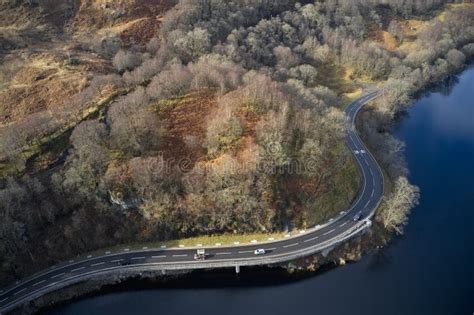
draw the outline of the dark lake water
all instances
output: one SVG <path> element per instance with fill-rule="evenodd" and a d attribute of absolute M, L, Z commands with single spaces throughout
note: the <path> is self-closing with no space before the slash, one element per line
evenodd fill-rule
<path fill-rule="evenodd" d="M 201 274 L 166 287 L 116 292 L 80 300 L 53 310 L 49 314 L 61 315 L 130 314 L 138 315 L 145 314 L 210 314 L 356 314 L 458 314 L 469 315 L 474 313 L 474 96 L 474 68 L 471 67 L 458 77 L 453 86 L 422 97 L 408 112 L 394 132 L 400 138 L 406 142 L 406 154 L 412 182 L 421 188 L 421 203 L 413 212 L 404 236 L 397 238 L 389 247 L 378 253 L 366 256 L 361 261 L 311 277 L 296 279 L 271 272 L 243 270 L 241 275 L 237 277 L 230 273 L 216 274 Z"/>

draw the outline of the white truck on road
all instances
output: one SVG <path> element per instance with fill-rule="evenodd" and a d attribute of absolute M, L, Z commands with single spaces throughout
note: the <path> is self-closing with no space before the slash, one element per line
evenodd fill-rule
<path fill-rule="evenodd" d="M 197 249 L 196 255 L 195 253 L 194 255 L 194 259 L 197 260 L 205 260 L 206 258 L 206 254 L 205 249 Z"/>

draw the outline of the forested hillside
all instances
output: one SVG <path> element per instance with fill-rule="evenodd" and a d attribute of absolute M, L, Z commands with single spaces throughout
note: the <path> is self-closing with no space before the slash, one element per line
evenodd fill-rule
<path fill-rule="evenodd" d="M 474 5 L 436 0 L 341 1 L 245 0 L 182 0 L 178 2 L 137 0 L 133 1 L 79 1 L 67 11 L 65 25 L 55 26 L 54 42 L 65 40 L 75 48 L 64 54 L 53 81 L 64 82 L 79 71 L 87 72 L 86 80 L 71 87 L 57 88 L 64 93 L 39 107 L 28 95 L 29 87 L 18 102 L 25 110 L 15 111 L 12 88 L 19 89 L 21 71 L 12 68 L 4 78 L 0 113 L 4 113 L 0 133 L 0 281 L 7 282 L 56 261 L 102 247 L 123 243 L 173 239 L 191 236 L 226 233 L 269 232 L 308 227 L 328 219 L 351 203 L 359 187 L 359 173 L 344 142 L 345 115 L 344 106 L 366 88 L 384 86 L 385 92 L 363 116 L 361 128 L 393 184 L 379 218 L 387 229 L 401 232 L 408 211 L 415 201 L 418 191 L 407 182 L 403 158 L 403 145 L 388 133 L 391 123 L 415 93 L 461 69 L 474 54 Z M 37 16 L 42 21 L 48 21 L 47 1 L 1 1 L 2 9 Z M 1 50 L 3 60 L 32 45 L 23 31 L 18 33 L 25 46 L 10 45 L 6 51 Z M 32 86 L 51 74 L 40 72 L 33 82 L 22 82 Z M 15 42 L 15 38 L 4 35 L 1 40 Z"/>

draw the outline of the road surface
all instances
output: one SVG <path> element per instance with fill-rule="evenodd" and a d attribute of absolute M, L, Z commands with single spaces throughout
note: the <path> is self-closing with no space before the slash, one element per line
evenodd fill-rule
<path fill-rule="evenodd" d="M 285 238 L 281 240 L 249 245 L 237 245 L 230 247 L 217 246 L 206 249 L 207 257 L 205 261 L 194 261 L 195 248 L 173 248 L 145 249 L 138 251 L 105 252 L 101 255 L 91 256 L 83 260 L 71 261 L 51 268 L 13 285 L 0 291 L 0 313 L 8 311 L 21 304 L 65 286 L 99 276 L 126 271 L 169 270 L 185 270 L 203 268 L 218 268 L 267 264 L 287 261 L 315 253 L 333 247 L 365 230 L 370 223 L 370 219 L 373 215 L 381 200 L 383 193 L 383 175 L 380 168 L 357 134 L 354 123 L 358 112 L 366 103 L 380 95 L 378 91 L 367 94 L 352 103 L 346 108 L 347 122 L 347 145 L 354 155 L 362 175 L 362 186 L 354 202 L 351 207 L 325 224 L 306 231 L 298 235 Z M 255 255 L 254 250 L 263 248 L 267 251 L 265 255 Z M 355 215 L 360 215 L 360 220 L 354 220 Z"/>

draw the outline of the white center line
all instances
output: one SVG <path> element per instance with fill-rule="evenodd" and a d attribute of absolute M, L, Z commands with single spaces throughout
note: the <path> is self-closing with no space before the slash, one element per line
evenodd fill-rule
<path fill-rule="evenodd" d="M 291 244 L 283 246 L 285 248 L 286 248 L 298 245 L 300 243 L 294 243 L 292 244 Z"/>
<path fill-rule="evenodd" d="M 101 262 L 99 263 L 91 264 L 92 267 L 99 266 L 105 264 L 105 262 Z"/>
<path fill-rule="evenodd" d="M 152 259 L 163 258 L 167 257 L 165 256 L 167 255 L 162 255 L 160 256 L 152 256 Z"/>
<path fill-rule="evenodd" d="M 241 254 L 250 253 L 254 252 L 250 250 L 248 251 L 240 251 L 237 253 Z"/>
<path fill-rule="evenodd" d="M 46 280 L 42 280 L 42 281 L 37 282 L 32 285 L 32 286 L 36 286 L 41 284 L 45 282 L 46 282 Z"/>
<path fill-rule="evenodd" d="M 189 255 L 185 254 L 182 254 L 178 255 L 173 255 L 173 257 L 186 257 Z"/>
<path fill-rule="evenodd" d="M 65 272 L 58 274 L 51 277 L 51 279 L 59 277 L 65 275 Z"/>
<path fill-rule="evenodd" d="M 223 252 L 219 253 L 216 253 L 216 255 L 229 255 L 233 253 L 230 252 Z"/>
<path fill-rule="evenodd" d="M 147 258 L 145 257 L 133 257 L 130 259 L 135 260 L 142 260 Z"/>
<path fill-rule="evenodd" d="M 309 242 L 315 240 L 319 238 L 320 237 L 316 236 L 314 237 L 306 240 L 303 242 Z"/>
<path fill-rule="evenodd" d="M 326 235 L 327 235 L 335 231 L 335 229 L 333 229 L 327 232 L 323 234 Z"/>
<path fill-rule="evenodd" d="M 79 271 L 85 269 L 85 267 L 79 267 L 81 268 L 77 268 L 70 271 L 73 272 Z"/>
<path fill-rule="evenodd" d="M 16 292 L 16 293 L 13 294 L 16 295 L 17 295 L 25 291 L 27 289 L 25 288 L 21 290 Z"/>

